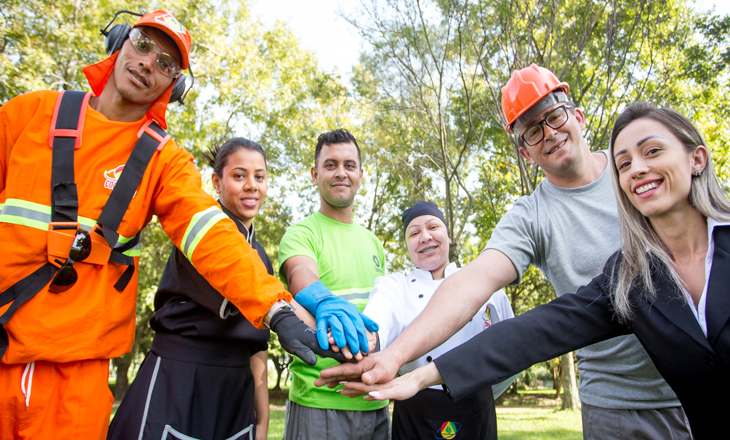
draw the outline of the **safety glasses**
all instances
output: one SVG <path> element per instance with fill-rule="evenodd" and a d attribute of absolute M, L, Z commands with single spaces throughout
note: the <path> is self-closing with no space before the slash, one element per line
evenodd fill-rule
<path fill-rule="evenodd" d="M 78 275 L 73 266 L 74 263 L 85 260 L 90 254 L 92 241 L 88 232 L 83 229 L 78 228 L 70 249 L 68 257 L 54 277 L 49 287 L 49 291 L 55 293 L 61 293 L 71 288 L 78 281 Z M 61 263 L 58 259 L 54 261 Z"/>
<path fill-rule="evenodd" d="M 157 57 L 157 66 L 160 72 L 167 77 L 174 78 L 178 77 L 181 73 L 181 68 L 171 55 L 165 52 L 161 51 L 156 43 L 153 39 L 137 28 L 133 28 L 129 33 L 129 37 L 133 47 L 141 55 L 147 55 L 151 53 L 155 53 Z"/>

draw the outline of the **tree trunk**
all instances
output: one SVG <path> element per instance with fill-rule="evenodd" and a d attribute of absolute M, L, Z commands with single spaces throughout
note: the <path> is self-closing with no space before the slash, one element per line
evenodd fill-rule
<path fill-rule="evenodd" d="M 561 356 L 561 365 L 563 394 L 562 409 L 580 409 L 580 401 L 578 391 L 576 375 L 573 357 L 573 352 Z"/>
<path fill-rule="evenodd" d="M 276 368 L 277 372 L 277 377 L 275 387 L 272 389 L 276 391 L 281 391 L 281 388 L 280 383 L 283 371 L 282 369 Z"/>
<path fill-rule="evenodd" d="M 112 359 L 112 363 L 116 369 L 117 379 L 114 394 L 115 401 L 121 401 L 128 390 L 129 386 L 128 371 L 131 364 L 132 356 L 130 352 L 120 357 Z"/>
<path fill-rule="evenodd" d="M 559 398 L 562 390 L 562 358 L 560 362 L 550 361 L 552 365 L 552 371 L 553 381 L 554 387 L 556 391 L 555 398 Z"/>
<path fill-rule="evenodd" d="M 283 373 L 286 368 L 282 364 L 280 361 L 279 356 L 269 353 L 276 370 L 277 374 L 277 378 L 275 386 L 272 390 L 275 391 L 281 391 L 281 385 L 280 381 Z"/>

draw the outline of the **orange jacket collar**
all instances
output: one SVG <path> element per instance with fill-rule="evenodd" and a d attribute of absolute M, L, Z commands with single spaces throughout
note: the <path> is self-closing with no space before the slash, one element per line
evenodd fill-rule
<path fill-rule="evenodd" d="M 98 63 L 84 67 L 83 71 L 87 79 L 92 91 L 95 96 L 100 96 L 113 70 L 119 51 L 117 51 L 106 59 Z M 156 99 L 147 112 L 148 117 L 155 120 L 163 129 L 167 128 L 165 117 L 174 82 Z"/>

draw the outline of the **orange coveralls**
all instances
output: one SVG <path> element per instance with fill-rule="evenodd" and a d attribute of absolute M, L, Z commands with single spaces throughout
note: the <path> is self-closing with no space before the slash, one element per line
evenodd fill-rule
<path fill-rule="evenodd" d="M 112 263 L 102 266 L 81 263 L 73 264 L 78 274 L 78 282 L 66 292 L 54 295 L 45 288 L 18 309 L 5 327 L 9 337 L 8 349 L 0 361 L 0 439 L 13 438 L 105 438 L 112 399 L 107 387 L 108 359 L 127 353 L 133 345 L 137 291 L 137 271 L 122 293 L 112 287 L 127 267 Z M 118 230 L 121 241 L 131 239 L 156 215 L 166 233 L 202 275 L 256 326 L 262 328 L 262 318 L 278 298 L 292 299 L 280 281 L 268 274 L 256 251 L 245 242 L 232 221 L 222 212 L 213 198 L 201 189 L 201 178 L 190 154 L 170 140 L 153 157 Z M 0 108 L 0 261 L 0 293 L 47 262 L 46 239 L 51 210 L 51 150 L 47 139 L 58 92 L 40 91 L 16 97 Z M 128 123 L 111 121 L 88 106 L 86 113 L 80 148 L 75 151 L 75 175 L 79 204 L 79 222 L 87 228 L 95 224 L 137 140 L 137 134 L 144 121 Z M 139 251 L 131 250 L 126 253 L 138 258 Z M 10 305 L 0 308 L 1 315 Z M 69 425 L 68 432 L 58 430 Z M 78 365 L 90 359 L 89 365 Z"/>

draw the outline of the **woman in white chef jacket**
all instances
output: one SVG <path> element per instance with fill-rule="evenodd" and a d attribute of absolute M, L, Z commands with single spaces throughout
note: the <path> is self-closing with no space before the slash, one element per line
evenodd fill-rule
<path fill-rule="evenodd" d="M 443 214 L 435 203 L 428 201 L 420 201 L 402 214 L 406 245 L 411 259 L 417 268 L 406 274 L 398 273 L 378 278 L 370 295 L 364 313 L 379 324 L 380 349 L 384 349 L 419 315 L 443 280 L 460 270 L 455 263 L 449 263 L 450 238 Z M 454 403 L 439 386 L 424 389 L 408 400 L 395 402 L 392 431 L 394 440 L 430 438 L 453 438 L 458 432 L 459 438 L 480 439 L 497 439 L 496 415 L 493 401 L 513 382 L 514 377 L 507 381 L 478 391 Z M 442 354 L 463 343 L 500 320 L 515 317 L 505 293 L 500 290 L 495 293 L 466 326 L 444 343 L 420 358 L 403 366 L 398 374 L 404 374 L 427 364 Z"/>

